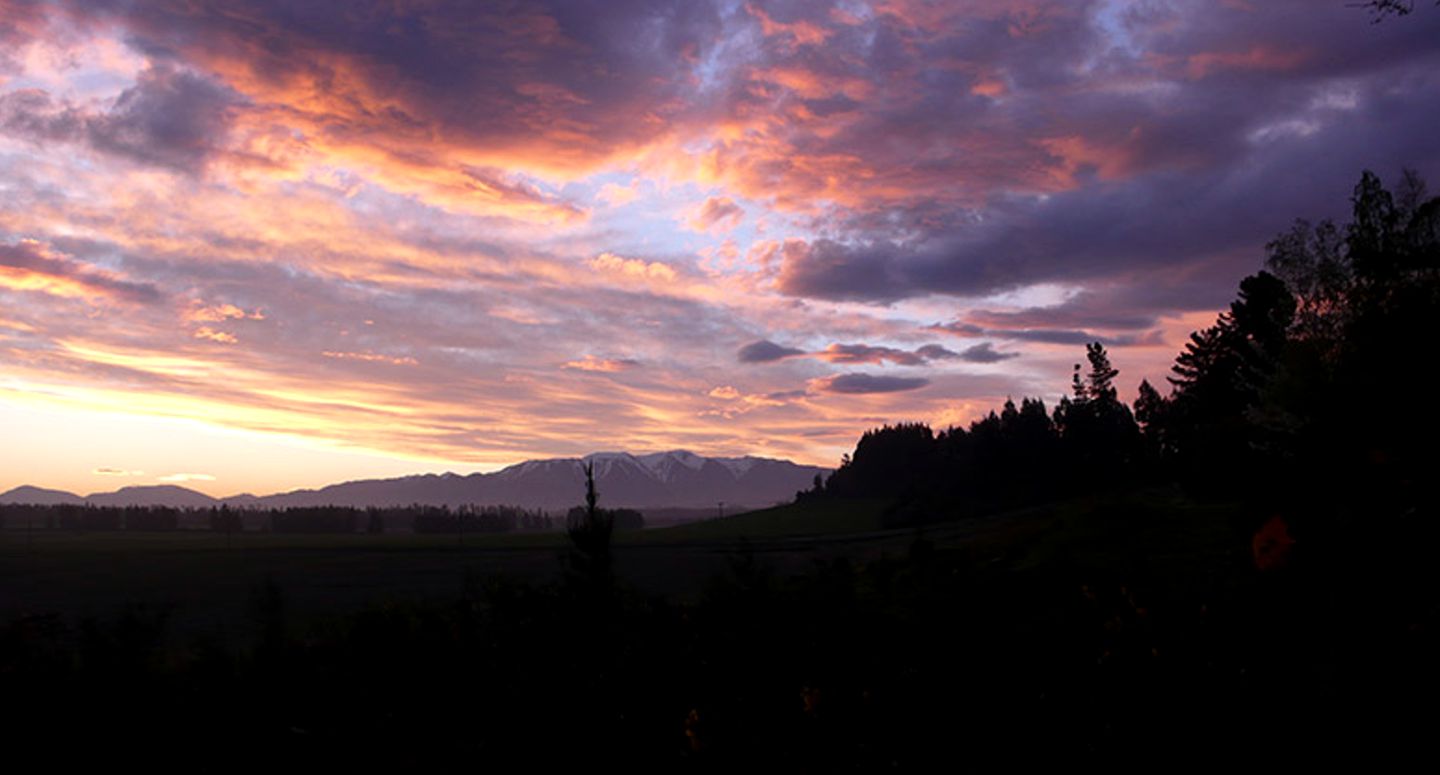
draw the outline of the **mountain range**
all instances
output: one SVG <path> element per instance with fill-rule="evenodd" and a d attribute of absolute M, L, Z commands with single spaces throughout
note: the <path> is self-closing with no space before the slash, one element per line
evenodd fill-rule
<path fill-rule="evenodd" d="M 707 458 L 685 450 L 649 454 L 597 453 L 581 458 L 561 458 L 526 461 L 494 472 L 465 475 L 446 473 L 347 482 L 316 489 L 303 489 L 263 496 L 245 494 L 219 499 L 178 485 L 136 486 L 84 496 L 25 485 L 0 494 L 0 503 L 53 504 L 90 504 L 98 506 L 165 506 L 181 508 L 203 508 L 227 504 L 233 507 L 279 508 L 329 505 L 359 507 L 411 505 L 507 505 L 554 511 L 567 509 L 584 502 L 584 462 L 591 462 L 602 507 L 710 509 L 723 502 L 727 511 L 750 507 L 763 507 L 791 500 L 797 491 L 810 488 L 815 477 L 828 474 L 828 469 L 761 457 Z"/>

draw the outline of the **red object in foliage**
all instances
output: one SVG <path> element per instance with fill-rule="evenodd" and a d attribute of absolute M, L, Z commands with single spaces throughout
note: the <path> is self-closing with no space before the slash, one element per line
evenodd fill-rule
<path fill-rule="evenodd" d="M 1276 515 L 1264 524 L 1252 539 L 1252 550 L 1255 563 L 1260 570 L 1272 570 L 1283 567 L 1287 564 L 1294 540 L 1289 534 L 1288 525 L 1283 517 Z"/>

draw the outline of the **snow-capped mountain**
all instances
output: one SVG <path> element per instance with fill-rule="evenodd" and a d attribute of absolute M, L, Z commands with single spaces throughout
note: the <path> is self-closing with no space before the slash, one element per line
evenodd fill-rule
<path fill-rule="evenodd" d="M 817 474 L 826 475 L 827 469 L 768 458 L 708 458 L 681 450 L 635 456 L 625 452 L 601 452 L 578 458 L 531 460 L 488 474 L 421 476 L 353 482 L 259 498 L 255 506 L 340 505 L 401 505 L 415 503 L 456 506 L 466 504 L 503 504 L 560 511 L 581 503 L 584 496 L 584 463 L 592 464 L 601 504 L 610 507 L 651 508 L 711 508 L 721 501 L 731 508 L 768 506 L 793 499 L 796 491 L 809 488 Z"/>

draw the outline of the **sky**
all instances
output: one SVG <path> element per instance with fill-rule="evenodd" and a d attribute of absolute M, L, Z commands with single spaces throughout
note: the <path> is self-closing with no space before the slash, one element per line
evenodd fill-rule
<path fill-rule="evenodd" d="M 833 467 L 865 429 L 893 421 L 965 424 L 1013 396 L 1060 397 L 1088 340 L 1106 343 L 1126 398 L 1143 377 L 1159 385 L 1190 331 L 1212 323 L 1243 277 L 1263 267 L 1265 243 L 1298 219 L 1342 218 L 1362 169 L 1393 183 L 1405 167 L 1440 182 L 1440 7 L 1378 22 L 1343 0 L 1119 0 L 528 2 L 217 0 L 0 0 L 0 491 L 23 483 L 86 492 L 169 482 L 224 496 L 420 472 L 491 470 L 529 458 L 682 448 L 709 455 L 762 455 Z"/>

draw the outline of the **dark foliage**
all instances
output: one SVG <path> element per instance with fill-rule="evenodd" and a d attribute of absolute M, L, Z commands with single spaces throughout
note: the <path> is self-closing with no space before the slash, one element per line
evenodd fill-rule
<path fill-rule="evenodd" d="M 550 529 L 551 519 L 542 511 L 506 506 L 462 507 L 453 511 L 446 507 L 413 506 L 408 510 L 412 515 L 413 530 L 417 533 L 507 533 L 522 530 Z M 370 509 L 371 516 L 386 516 L 382 510 Z"/>
<path fill-rule="evenodd" d="M 1407 171 L 1393 194 L 1368 170 L 1354 189 L 1352 219 L 1345 224 L 1300 222 L 1268 244 L 1267 268 L 1241 281 L 1236 301 L 1210 327 L 1194 333 L 1174 363 L 1168 396 L 1142 382 L 1133 411 L 1117 398 L 1114 380 L 1120 374 L 1099 342 L 1087 346 L 1088 369 L 1075 365 L 1070 391 L 1047 421 L 1039 400 L 1026 399 L 971 424 L 934 434 L 924 425 L 887 426 L 867 433 L 830 479 L 804 497 L 866 497 L 892 500 L 892 525 L 945 521 L 1063 496 L 1178 482 L 1194 497 L 1260 503 L 1289 512 L 1310 511 L 1299 522 L 1340 524 L 1369 509 L 1394 517 L 1434 506 L 1440 415 L 1423 411 L 1384 421 L 1376 414 L 1438 354 L 1433 334 L 1440 317 L 1440 198 L 1431 198 L 1419 176 Z"/>
<path fill-rule="evenodd" d="M 643 513 L 633 509 L 599 509 L 612 523 L 614 531 L 626 531 L 643 529 L 645 525 Z M 567 514 L 566 520 L 567 528 L 582 525 L 587 518 L 587 508 L 582 506 L 572 507 Z"/>
<path fill-rule="evenodd" d="M 1415 0 L 1368 0 L 1364 2 L 1351 3 L 1352 6 L 1364 8 L 1370 11 L 1372 15 L 1372 21 L 1377 23 L 1390 16 L 1405 16 L 1413 12 L 1415 8 Z M 1435 6 L 1440 7 L 1440 0 L 1436 1 Z"/>
<path fill-rule="evenodd" d="M 100 507 L 84 505 L 46 505 L 0 504 L 0 524 L 18 528 L 87 531 L 167 531 L 183 529 L 233 533 L 255 530 L 292 534 L 352 533 L 360 530 L 377 535 L 393 530 L 420 533 L 501 533 L 521 531 L 547 531 L 555 529 L 554 521 L 545 511 L 509 506 L 464 506 L 454 509 L 443 506 L 412 506 L 362 509 L 336 506 L 291 508 L 277 510 L 232 508 L 227 505 L 205 509 L 187 509 L 158 506 Z M 643 527 L 643 518 L 636 511 L 623 514 L 624 529 Z"/>
<path fill-rule="evenodd" d="M 358 530 L 360 512 L 356 509 L 340 507 L 296 507 L 271 511 L 269 515 L 269 531 L 278 533 L 353 533 Z"/>
<path fill-rule="evenodd" d="M 1051 415 L 1041 399 L 1023 398 L 1019 406 L 1009 399 L 998 414 L 994 412 L 964 428 L 950 428 L 936 434 L 926 425 L 913 423 L 888 426 L 867 432 L 827 481 L 804 494 L 804 498 L 887 498 L 895 503 L 885 519 L 894 527 L 957 519 L 1002 508 L 1041 502 L 1065 493 L 1106 489 L 1130 478 L 1143 452 L 1139 429 L 1129 408 L 1119 401 L 1113 381 L 1118 374 L 1103 346 L 1096 342 L 1086 349 L 1091 368 L 1083 375 L 1077 363 L 1073 380 L 1073 397 L 1064 398 Z"/>

